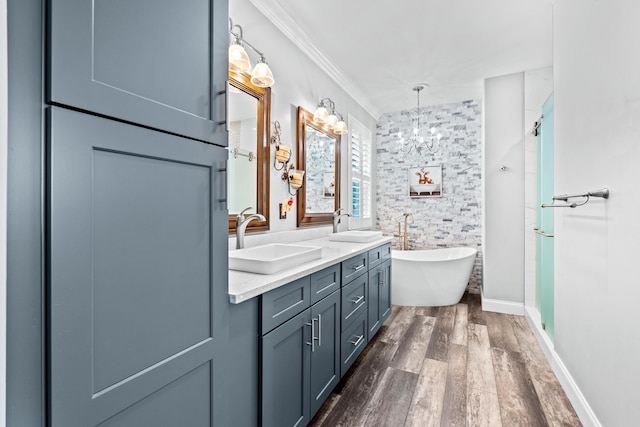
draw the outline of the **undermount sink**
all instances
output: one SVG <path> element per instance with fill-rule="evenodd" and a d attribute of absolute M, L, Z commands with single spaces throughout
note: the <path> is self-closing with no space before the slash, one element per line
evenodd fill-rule
<path fill-rule="evenodd" d="M 320 258 L 322 255 L 322 249 L 321 247 L 274 243 L 256 247 L 236 250 L 229 252 L 229 269 L 261 274 L 273 274 L 289 268 L 298 265 Z"/>
<path fill-rule="evenodd" d="M 369 242 L 378 239 L 382 237 L 382 231 L 371 231 L 353 230 L 335 233 L 329 235 L 329 240 L 334 241 L 346 242 L 363 243 Z"/>

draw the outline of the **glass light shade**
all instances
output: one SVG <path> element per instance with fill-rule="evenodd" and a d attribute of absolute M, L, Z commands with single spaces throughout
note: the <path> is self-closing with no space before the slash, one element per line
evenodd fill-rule
<path fill-rule="evenodd" d="M 335 114 L 331 114 L 326 118 L 325 123 L 329 128 L 334 128 L 337 122 L 338 122 L 338 118 Z"/>
<path fill-rule="evenodd" d="M 244 72 L 248 70 L 251 66 L 250 60 L 246 51 L 242 45 L 235 43 L 230 45 L 229 50 L 229 67 L 231 71 L 240 72 Z"/>
<path fill-rule="evenodd" d="M 251 83 L 258 87 L 266 88 L 271 87 L 274 83 L 274 78 L 272 72 L 266 62 L 261 61 L 255 66 L 251 76 Z"/>
<path fill-rule="evenodd" d="M 290 157 L 290 147 L 282 145 L 280 145 L 277 150 L 276 153 L 276 160 L 281 163 L 286 163 L 289 161 Z"/>
<path fill-rule="evenodd" d="M 314 121 L 321 123 L 324 123 L 328 116 L 328 112 L 326 108 L 322 105 L 320 106 L 319 106 L 314 114 Z"/>
<path fill-rule="evenodd" d="M 348 129 L 346 124 L 343 120 L 339 120 L 334 127 L 334 132 L 340 135 L 346 134 L 348 131 Z"/>
<path fill-rule="evenodd" d="M 303 179 L 305 172 L 304 170 L 292 170 L 289 175 L 289 180 L 291 187 L 295 189 L 299 189 L 302 185 L 303 183 Z"/>

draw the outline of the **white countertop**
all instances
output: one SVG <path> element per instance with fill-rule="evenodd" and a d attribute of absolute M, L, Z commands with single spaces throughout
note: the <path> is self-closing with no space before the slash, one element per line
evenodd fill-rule
<path fill-rule="evenodd" d="M 358 254 L 375 248 L 386 243 L 392 242 L 393 237 L 383 236 L 382 238 L 366 243 L 334 242 L 325 237 L 297 242 L 295 243 L 308 246 L 317 246 L 322 248 L 322 257 L 317 259 L 286 270 L 281 272 L 268 275 L 256 274 L 233 270 L 229 270 L 228 281 L 228 291 L 231 304 L 238 304 L 300 278 L 347 259 Z"/>

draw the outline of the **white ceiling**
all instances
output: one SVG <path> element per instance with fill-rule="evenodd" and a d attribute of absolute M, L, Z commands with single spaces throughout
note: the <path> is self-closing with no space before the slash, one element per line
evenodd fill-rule
<path fill-rule="evenodd" d="M 419 83 L 426 83 L 431 87 L 421 93 L 421 105 L 433 105 L 481 98 L 484 78 L 550 66 L 552 62 L 551 24 L 553 0 L 366 0 L 251 0 L 277 27 L 313 59 L 369 112 L 377 118 L 384 113 L 416 107 L 416 95 L 412 88 Z"/>

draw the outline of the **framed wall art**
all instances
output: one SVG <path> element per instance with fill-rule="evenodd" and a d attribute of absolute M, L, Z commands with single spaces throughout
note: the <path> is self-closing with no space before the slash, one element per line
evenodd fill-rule
<path fill-rule="evenodd" d="M 442 168 L 441 164 L 436 166 L 426 166 L 411 168 L 409 170 L 408 177 L 409 197 L 442 197 Z"/>

